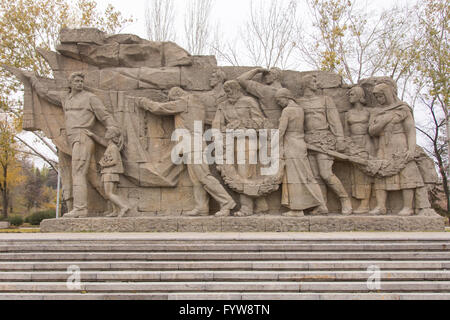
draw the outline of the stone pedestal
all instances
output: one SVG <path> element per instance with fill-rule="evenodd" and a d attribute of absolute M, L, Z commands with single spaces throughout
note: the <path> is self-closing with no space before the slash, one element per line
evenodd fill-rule
<path fill-rule="evenodd" d="M 58 219 L 44 220 L 41 224 L 41 232 L 347 232 L 356 231 L 415 232 L 441 232 L 445 231 L 445 218 L 439 217 L 414 216 L 409 217 L 389 216 L 341 216 L 337 215 L 319 216 L 309 216 L 294 218 L 290 218 L 279 216 L 266 216 L 236 217 L 226 217 L 222 218 L 212 217 L 186 217 L 180 216 L 176 217 L 158 216 L 151 217 L 109 218 Z"/>

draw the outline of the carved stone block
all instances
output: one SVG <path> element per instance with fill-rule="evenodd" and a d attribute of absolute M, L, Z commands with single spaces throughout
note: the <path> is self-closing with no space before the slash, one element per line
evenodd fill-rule
<path fill-rule="evenodd" d="M 105 37 L 105 33 L 95 28 L 85 28 L 75 29 L 63 28 L 60 32 L 60 43 L 87 43 L 96 44 L 100 45 L 104 43 Z"/>
<path fill-rule="evenodd" d="M 120 45 L 117 43 L 109 44 L 100 46 L 87 43 L 78 43 L 78 47 L 80 55 L 82 61 L 96 66 L 103 67 L 119 66 L 119 55 Z"/>
<path fill-rule="evenodd" d="M 217 62 L 214 56 L 194 56 L 193 59 L 193 65 L 186 67 L 181 67 L 181 79 L 182 87 L 187 90 L 206 91 L 212 89 L 209 82 L 212 73 L 217 66 Z"/>
<path fill-rule="evenodd" d="M 163 42 L 163 65 L 167 67 L 183 66 L 192 65 L 192 58 L 188 52 L 176 44 L 172 42 Z"/>
<path fill-rule="evenodd" d="M 147 67 L 156 68 L 162 66 L 161 59 L 162 61 L 161 50 L 162 50 L 161 43 L 153 42 L 148 42 L 141 44 L 121 44 L 120 46 L 119 57 L 120 65 L 126 67 Z"/>

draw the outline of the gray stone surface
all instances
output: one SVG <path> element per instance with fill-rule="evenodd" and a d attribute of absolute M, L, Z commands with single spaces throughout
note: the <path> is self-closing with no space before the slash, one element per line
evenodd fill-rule
<path fill-rule="evenodd" d="M 127 217 L 119 219 L 104 218 L 58 219 L 44 220 L 41 224 L 41 232 L 309 232 L 372 231 L 399 231 L 406 232 L 429 231 L 445 231 L 445 218 L 416 216 L 408 217 L 384 216 L 357 216 L 345 217 L 337 216 L 309 216 L 294 218 L 287 218 L 279 216 L 228 217 L 221 218 L 215 217 L 185 217 L 181 216 L 175 217 L 141 217 L 137 218 Z"/>
<path fill-rule="evenodd" d="M 10 225 L 9 222 L 5 221 L 0 221 L 0 229 L 5 229 L 9 228 Z"/>
<path fill-rule="evenodd" d="M 339 74 L 316 70 L 303 72 L 271 68 L 218 66 L 215 56 L 193 56 L 175 43 L 150 41 L 131 34 L 108 35 L 95 28 L 68 29 L 63 28 L 55 52 L 37 49 L 52 68 L 54 79 L 41 78 L 27 71 L 7 67 L 24 85 L 24 130 L 41 130 L 58 148 L 61 166 L 63 199 L 69 209 L 63 221 L 43 223 L 43 231 L 160 232 L 242 232 L 443 231 L 443 222 L 432 209 L 428 197 L 428 190 L 438 183 L 432 160 L 416 147 L 414 120 L 411 109 L 396 96 L 395 84 L 388 77 L 375 77 L 360 80 L 360 87 L 347 85 Z M 283 138 L 281 170 L 269 177 L 261 173 L 261 157 L 256 166 L 248 159 L 239 164 L 181 165 L 171 160 L 171 152 L 175 144 L 171 139 L 175 129 L 188 129 L 191 134 L 194 121 L 203 121 L 203 133 L 211 126 L 225 131 L 231 129 L 279 129 Z M 126 214 L 126 219 L 103 219 L 108 216 L 120 216 Z M 206 214 L 218 216 L 189 219 L 185 216 L 202 216 Z M 184 95 L 170 94 L 181 88 L 185 90 Z M 90 106 L 96 116 L 84 110 L 82 106 Z M 73 222 L 70 218 L 87 217 L 96 217 Z M 83 88 L 76 88 L 76 81 L 82 82 Z M 326 215 L 327 211 L 343 215 Z M 252 216 L 267 213 L 274 216 Z M 250 145 L 243 151 L 250 154 Z M 358 216 L 368 213 L 372 216 Z"/>

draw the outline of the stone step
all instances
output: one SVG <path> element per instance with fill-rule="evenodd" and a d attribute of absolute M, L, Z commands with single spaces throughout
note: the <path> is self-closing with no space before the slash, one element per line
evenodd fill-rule
<path fill-rule="evenodd" d="M 185 236 L 173 237 L 147 238 L 152 234 L 145 233 L 139 234 L 129 238 L 124 237 L 125 233 L 119 238 L 114 238 L 114 234 L 104 239 L 100 238 L 102 234 L 94 234 L 99 236 L 95 238 L 79 237 L 72 237 L 79 234 L 38 234 L 38 236 L 31 238 L 26 238 L 27 234 L 19 234 L 23 237 L 11 238 L 6 238 L 2 237 L 1 245 L 81 245 L 140 245 L 159 244 L 184 245 L 188 244 L 199 245 L 207 244 L 216 245 L 231 244 L 236 245 L 247 244 L 251 245 L 270 244 L 304 244 L 308 245 L 313 244 L 412 244 L 423 243 L 428 244 L 441 243 L 450 244 L 450 236 L 445 236 L 429 238 L 423 237 L 408 237 L 407 234 L 401 237 L 385 237 L 381 236 L 373 237 L 338 237 L 324 236 L 325 234 L 319 234 L 323 236 L 306 237 L 307 233 L 303 234 L 298 234 L 294 233 L 291 237 L 287 236 L 277 238 L 268 236 L 255 237 L 243 236 L 227 236 L 225 233 L 222 237 L 200 236 L 193 234 L 189 237 Z M 60 235 L 60 238 L 43 238 L 50 235 L 55 236 Z M 87 236 L 90 234 L 81 234 Z M 279 233 L 277 235 L 285 235 Z M 302 237 L 298 236 L 294 235 L 302 235 Z"/>
<path fill-rule="evenodd" d="M 181 293 L 173 293 L 156 292 L 152 293 L 135 293 L 131 294 L 123 293 L 85 293 L 81 294 L 71 293 L 16 293 L 4 294 L 0 293 L 0 300 L 200 300 L 204 301 L 209 300 L 450 300 L 450 293 L 406 293 L 402 292 L 382 293 L 279 293 L 246 293 L 238 292 L 216 293 L 191 292 Z"/>
<path fill-rule="evenodd" d="M 368 243 L 356 244 L 352 243 L 338 244 L 330 243 L 320 244 L 299 244 L 295 243 L 277 244 L 207 244 L 147 244 L 62 244 L 57 243 L 39 244 L 18 244 L 0 245 L 0 252 L 82 252 L 86 251 L 91 252 L 100 252 L 104 251 L 113 252 L 181 252 L 200 251 L 204 252 L 217 251 L 243 251 L 247 252 L 274 251 L 345 251 L 446 251 L 450 251 L 450 242 L 438 242 L 434 243 L 391 243 L 387 244 L 379 243 Z"/>
<path fill-rule="evenodd" d="M 230 281 L 301 281 L 366 281 L 374 273 L 365 271 L 236 271 L 231 271 L 118 271 L 106 271 L 96 272 L 86 271 L 80 272 L 80 280 L 83 282 L 147 282 L 170 281 Z M 380 281 L 450 281 L 450 271 L 406 271 L 384 270 L 380 272 Z M 22 282 L 26 281 L 39 282 L 56 282 L 60 281 L 65 282 L 71 274 L 67 272 L 0 272 L 0 282 Z"/>
<path fill-rule="evenodd" d="M 256 252 L 252 253 L 242 252 L 162 252 L 150 253 L 144 252 L 140 253 L 118 252 L 98 252 L 94 253 L 86 252 L 72 252 L 50 253 L 32 252 L 34 253 L 0 253 L 0 261 L 63 261 L 96 260 L 100 261 L 111 260 L 123 260 L 150 261 L 155 260 L 159 261 L 164 260 L 222 260 L 226 261 L 233 260 L 304 260 L 302 261 L 311 260 L 450 260 L 450 251 L 420 252 L 325 252 Z"/>
<path fill-rule="evenodd" d="M 86 292 L 93 293 L 97 292 L 112 293 L 132 293 L 137 292 L 141 293 L 160 292 L 214 292 L 218 293 L 229 292 L 273 292 L 277 293 L 281 292 L 285 293 L 292 292 L 318 293 L 323 292 L 337 293 L 382 292 L 435 292 L 450 293 L 450 281 L 420 281 L 382 282 L 380 288 L 375 290 L 369 289 L 366 281 L 362 282 L 267 282 L 260 281 L 256 282 L 249 282 L 241 281 L 237 283 L 231 282 L 128 282 L 130 283 L 112 282 L 103 283 L 93 282 L 83 282 L 74 290 L 69 288 L 66 283 L 56 282 L 0 282 L 0 293 L 43 292 L 54 293 L 58 292 L 75 293 L 81 293 Z"/>
<path fill-rule="evenodd" d="M 0 262 L 0 272 L 35 271 L 66 271 L 68 267 L 75 265 L 79 267 L 82 271 L 125 271 L 129 270 L 134 271 L 191 270 L 231 270 L 235 271 L 250 270 L 264 271 L 277 270 L 328 270 L 332 271 L 347 270 L 361 270 L 365 271 L 369 267 L 374 265 L 378 266 L 381 270 L 450 270 L 450 261 L 385 261 L 381 260 L 375 261 L 285 261 L 282 260 L 274 261 L 269 260 L 265 261 L 138 261 L 130 260 L 128 261 L 80 261 L 60 262 L 56 261 L 48 262 L 42 262 L 38 261 L 34 262 Z"/>

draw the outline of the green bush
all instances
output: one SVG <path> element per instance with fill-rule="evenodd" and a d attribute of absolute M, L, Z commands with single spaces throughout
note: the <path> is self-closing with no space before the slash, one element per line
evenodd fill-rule
<path fill-rule="evenodd" d="M 25 220 L 26 223 L 30 223 L 32 225 L 36 225 L 34 226 L 40 225 L 40 224 L 42 220 L 55 218 L 56 214 L 56 211 L 53 209 L 50 210 L 42 211 L 35 212 L 28 216 Z"/>
<path fill-rule="evenodd" d="M 19 226 L 23 224 L 23 222 L 24 222 L 22 217 L 17 215 L 15 216 L 10 216 L 8 219 L 9 223 L 14 226 Z"/>

